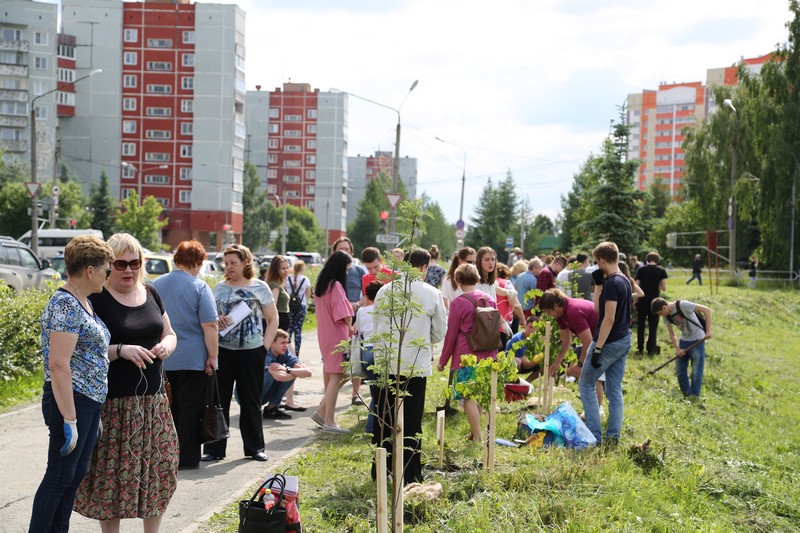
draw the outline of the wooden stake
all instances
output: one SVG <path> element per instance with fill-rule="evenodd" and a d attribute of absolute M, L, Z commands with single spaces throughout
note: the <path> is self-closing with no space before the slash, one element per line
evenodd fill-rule
<path fill-rule="evenodd" d="M 436 434 L 438 443 L 439 453 L 439 468 L 443 468 L 444 446 L 444 438 L 445 416 L 445 410 L 441 410 L 437 412 L 437 417 Z"/>
<path fill-rule="evenodd" d="M 543 401 L 540 405 L 540 414 L 546 417 L 549 413 L 549 400 L 548 396 L 550 389 L 549 364 L 550 360 L 550 346 L 551 324 L 548 319 L 545 324 L 545 334 L 544 365 L 543 369 L 544 385 Z"/>
<path fill-rule="evenodd" d="M 487 447 L 486 460 L 484 463 L 484 470 L 492 470 L 494 465 L 495 451 L 496 425 L 497 393 L 497 388 L 498 376 L 496 370 L 492 370 L 491 379 L 491 397 L 488 416 L 488 422 L 489 426 L 488 430 Z"/>
<path fill-rule="evenodd" d="M 387 476 L 386 453 L 386 449 L 382 447 L 378 447 L 375 451 L 376 472 L 377 494 L 376 519 L 378 533 L 388 533 L 388 512 L 387 489 Z"/>
<path fill-rule="evenodd" d="M 395 426 L 396 430 L 392 456 L 393 466 L 393 493 L 395 504 L 393 511 L 393 531 L 401 533 L 404 529 L 404 500 L 403 485 L 404 455 L 404 407 L 400 396 L 395 401 L 401 405 L 395 405 L 396 413 Z"/>

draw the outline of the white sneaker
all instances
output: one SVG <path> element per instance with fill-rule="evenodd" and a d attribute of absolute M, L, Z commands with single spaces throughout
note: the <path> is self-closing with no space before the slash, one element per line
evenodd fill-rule
<path fill-rule="evenodd" d="M 331 433 L 348 434 L 352 432 L 348 429 L 338 426 L 322 425 L 322 431 L 325 432 Z"/>

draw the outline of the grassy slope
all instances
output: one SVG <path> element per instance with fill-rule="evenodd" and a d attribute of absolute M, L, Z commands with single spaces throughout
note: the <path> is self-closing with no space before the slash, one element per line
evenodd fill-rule
<path fill-rule="evenodd" d="M 427 479 L 442 481 L 445 496 L 437 502 L 406 507 L 406 524 L 414 524 L 414 531 L 490 531 L 513 524 L 512 529 L 532 531 L 548 529 L 571 531 L 627 530 L 672 531 L 793 530 L 800 521 L 800 450 L 797 382 L 800 376 L 795 360 L 800 346 L 796 334 L 800 313 L 800 293 L 756 291 L 722 287 L 719 295 L 709 296 L 708 287 L 687 286 L 676 280 L 669 297 L 689 299 L 712 306 L 714 313 L 714 339 L 708 343 L 703 406 L 697 406 L 681 399 L 671 367 L 642 380 L 644 374 L 668 356 L 666 330 L 660 331 L 664 352 L 660 359 L 631 357 L 624 382 L 626 411 L 622 442 L 618 449 L 576 452 L 563 449 L 539 450 L 498 448 L 495 472 L 487 474 L 477 467 L 481 450 L 461 440 L 468 430 L 463 414 L 447 420 L 448 460 L 461 469 L 450 474 L 427 469 Z M 368 477 L 372 450 L 363 436 L 323 436 L 290 467 L 300 475 L 303 494 L 302 512 L 306 532 L 374 531 L 374 485 Z M 438 374 L 429 380 L 424 430 L 424 452 L 428 461 L 435 462 L 434 410 L 444 385 L 444 377 Z M 650 437 L 658 451 L 666 447 L 666 464 L 647 473 L 627 456 L 627 447 Z M 498 420 L 498 436 L 510 438 L 516 427 L 516 409 L 508 405 Z M 208 524 L 208 531 L 236 531 L 235 508 L 231 508 Z M 341 422 L 363 429 L 363 409 L 349 408 Z M 581 409 L 574 384 L 556 394 Z"/>

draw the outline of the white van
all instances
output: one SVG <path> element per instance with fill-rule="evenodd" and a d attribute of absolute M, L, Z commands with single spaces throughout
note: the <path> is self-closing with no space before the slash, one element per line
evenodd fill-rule
<path fill-rule="evenodd" d="M 38 240 L 39 256 L 46 259 L 50 259 L 58 254 L 62 253 L 68 242 L 75 236 L 89 234 L 94 235 L 103 240 L 103 235 L 100 230 L 92 229 L 38 229 Z M 30 229 L 18 239 L 20 241 L 29 246 L 31 245 L 30 240 Z"/>

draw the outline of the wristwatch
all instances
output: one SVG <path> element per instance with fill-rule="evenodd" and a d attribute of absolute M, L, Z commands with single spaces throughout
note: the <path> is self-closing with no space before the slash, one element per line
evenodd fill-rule
<path fill-rule="evenodd" d="M 285 371 L 290 374 L 291 374 L 291 369 L 293 368 L 289 367 L 287 366 L 289 365 L 284 365 L 285 367 Z"/>

